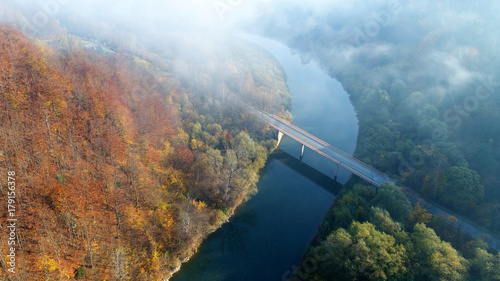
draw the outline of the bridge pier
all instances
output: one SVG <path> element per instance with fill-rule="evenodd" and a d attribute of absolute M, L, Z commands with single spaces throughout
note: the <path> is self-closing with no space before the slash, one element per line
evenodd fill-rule
<path fill-rule="evenodd" d="M 302 159 L 304 154 L 305 146 L 303 143 L 302 145 L 300 157 L 301 161 Z"/>
<path fill-rule="evenodd" d="M 339 167 L 339 163 L 338 165 L 337 163 L 336 168 L 334 179 L 335 181 L 337 179 Z"/>
<path fill-rule="evenodd" d="M 281 142 L 284 136 L 284 134 L 280 131 L 278 131 L 278 141 L 276 147 L 276 149 L 279 148 Z"/>

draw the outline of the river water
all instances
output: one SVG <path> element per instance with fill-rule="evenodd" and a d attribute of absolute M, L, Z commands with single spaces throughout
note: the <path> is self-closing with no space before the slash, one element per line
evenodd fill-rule
<path fill-rule="evenodd" d="M 297 159 L 300 155 L 301 145 L 286 136 L 280 147 L 280 151 L 270 158 L 262 172 L 258 187 L 259 192 L 250 200 L 238 208 L 229 223 L 225 224 L 205 240 L 196 255 L 191 258 L 171 280 L 176 281 L 272 281 L 286 280 L 286 272 L 292 270 L 294 265 L 298 264 L 302 255 L 315 235 L 322 220 L 334 201 L 334 195 L 339 185 L 313 170 L 310 166 L 330 177 L 335 176 L 335 165 L 306 148 L 302 165 Z M 244 38 L 262 47 L 275 56 L 284 69 L 292 99 L 292 114 L 294 118 L 294 124 L 333 145 L 352 155 L 355 149 L 358 127 L 356 116 L 347 94 L 339 83 L 330 77 L 314 63 L 302 64 L 299 56 L 291 54 L 290 49 L 281 43 L 259 37 L 245 35 Z M 342 184 L 348 179 L 350 173 L 340 168 L 337 181 Z"/>

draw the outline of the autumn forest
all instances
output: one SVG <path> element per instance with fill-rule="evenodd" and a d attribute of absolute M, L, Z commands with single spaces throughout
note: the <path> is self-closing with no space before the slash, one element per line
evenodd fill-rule
<path fill-rule="evenodd" d="M 231 95 L 239 89 L 259 93 L 259 98 L 277 101 L 274 112 L 284 112 L 280 102 L 286 102 L 286 92 L 279 68 L 275 68 L 275 76 L 269 81 L 254 80 L 252 73 L 254 65 L 238 68 L 238 61 L 230 65 L 225 61 L 211 61 L 226 68 L 229 75 L 238 77 L 237 85 L 226 85 L 223 80 L 195 84 L 188 88 L 181 86 L 182 77 L 172 75 L 168 65 L 159 60 L 138 58 L 127 53 L 102 54 L 84 49 L 79 39 L 70 36 L 34 42 L 12 27 L 2 26 L 0 30 L 1 92 L 1 172 L 16 171 L 18 179 L 19 220 L 23 221 L 17 240 L 19 244 L 19 273 L 16 280 L 73 278 L 136 279 L 156 280 L 163 278 L 194 250 L 204 237 L 230 215 L 236 206 L 254 192 L 259 173 L 276 141 L 270 141 L 268 129 L 231 104 Z M 200 65 L 200 79 L 210 79 L 210 69 Z M 225 97 L 217 97 L 222 86 Z"/>

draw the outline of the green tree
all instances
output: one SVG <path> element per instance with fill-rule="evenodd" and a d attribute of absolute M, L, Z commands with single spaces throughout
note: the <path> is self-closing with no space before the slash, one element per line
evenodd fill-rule
<path fill-rule="evenodd" d="M 348 228 L 353 221 L 365 221 L 370 211 L 370 203 L 375 195 L 373 188 L 361 184 L 357 184 L 352 187 L 344 189 L 341 194 L 339 194 L 332 208 L 328 213 L 325 220 L 320 229 L 319 235 L 326 238 L 330 233 L 340 227 L 343 228 Z"/>
<path fill-rule="evenodd" d="M 445 136 L 448 130 L 448 128 L 447 124 L 441 121 L 434 119 L 424 119 L 418 123 L 418 135 L 420 140 L 439 140 L 439 138 L 445 138 Z M 435 136 L 436 132 L 442 132 L 444 136 Z"/>
<path fill-rule="evenodd" d="M 196 139 L 201 139 L 202 133 L 202 127 L 200 123 L 198 122 L 194 123 L 196 124 L 189 124 L 189 128 L 190 127 L 192 131 L 191 136 L 191 138 Z"/>
<path fill-rule="evenodd" d="M 412 208 L 411 209 L 411 204 L 407 198 L 398 187 L 391 183 L 380 186 L 378 191 L 373 201 L 373 205 L 387 210 L 393 219 L 400 222 L 404 222 L 407 217 L 410 216 Z"/>
<path fill-rule="evenodd" d="M 208 146 L 213 147 L 217 146 L 219 143 L 219 138 L 214 136 L 213 136 L 207 132 L 203 132 L 202 135 L 202 139 Z"/>
<path fill-rule="evenodd" d="M 246 162 L 254 158 L 256 153 L 255 143 L 246 132 L 242 131 L 232 140 L 231 144 L 234 151 L 238 160 L 242 162 Z"/>
<path fill-rule="evenodd" d="M 442 241 L 436 234 L 433 229 L 427 227 L 421 223 L 417 223 L 414 227 L 414 231 L 410 236 L 412 245 L 409 254 L 412 265 L 412 272 L 416 280 L 421 280 L 432 281 L 437 280 L 441 281 L 448 280 L 452 281 L 460 280 L 464 280 L 467 267 L 466 261 L 449 243 Z"/>
<path fill-rule="evenodd" d="M 222 134 L 223 130 L 221 126 L 218 124 L 214 123 L 207 126 L 207 132 L 211 134 L 213 136 L 218 137 Z"/>
<path fill-rule="evenodd" d="M 352 236 L 344 228 L 340 228 L 329 235 L 325 241 L 321 245 L 316 247 L 313 251 L 327 253 L 327 260 L 319 265 L 319 275 L 329 281 L 336 277 L 339 280 L 352 280 L 353 274 L 350 269 L 351 269 L 350 255 L 349 250 L 353 244 Z"/>
<path fill-rule="evenodd" d="M 446 175 L 448 182 L 446 189 L 446 195 L 445 200 L 452 208 L 471 211 L 484 199 L 484 188 L 480 182 L 480 177 L 477 172 L 466 167 L 458 166 L 454 166 L 447 169 Z"/>
<path fill-rule="evenodd" d="M 480 281 L 500 281 L 500 253 L 495 256 L 489 253 L 484 249 L 480 248 L 476 248 L 475 251 L 474 256 L 471 260 L 470 268 L 469 273 L 469 280 Z"/>
<path fill-rule="evenodd" d="M 337 230 L 328 236 L 327 240 L 320 245 L 324 248 L 324 252 L 328 253 L 328 257 L 324 264 L 321 265 L 321 275 L 328 280 L 403 280 L 403 276 L 408 271 L 405 265 L 406 255 L 406 249 L 401 245 L 397 245 L 395 239 L 391 236 L 376 230 L 373 224 L 366 222 L 365 223 L 353 222 L 347 231 L 342 228 Z"/>
<path fill-rule="evenodd" d="M 400 223 L 396 222 L 393 221 L 388 211 L 377 207 L 372 207 L 369 216 L 369 221 L 375 225 L 379 231 L 381 231 L 391 235 L 401 231 L 402 227 Z"/>

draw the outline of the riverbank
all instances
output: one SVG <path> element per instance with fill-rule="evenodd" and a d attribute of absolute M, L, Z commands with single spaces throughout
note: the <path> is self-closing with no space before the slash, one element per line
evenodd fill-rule
<path fill-rule="evenodd" d="M 237 40 L 217 42 L 218 55 L 213 63 L 221 68 L 207 68 L 203 65 L 195 64 L 186 66 L 183 61 L 174 61 L 159 53 L 159 58 L 170 63 L 169 68 L 176 69 L 182 67 L 182 71 L 174 71 L 179 80 L 183 82 L 192 93 L 180 107 L 184 118 L 184 130 L 189 139 L 189 147 L 196 152 L 196 161 L 207 168 L 200 168 L 196 162 L 191 171 L 197 180 L 190 183 L 190 190 L 180 189 L 186 203 L 179 211 L 179 220 L 185 239 L 177 245 L 174 251 L 165 256 L 169 268 L 164 269 L 167 281 L 187 262 L 197 253 L 202 243 L 214 232 L 230 222 L 237 208 L 246 202 L 258 192 L 256 186 L 269 155 L 276 146 L 276 140 L 272 140 L 272 133 L 267 126 L 248 113 L 229 97 L 233 95 L 244 101 L 259 106 L 265 99 L 274 101 L 263 105 L 264 109 L 274 114 L 290 118 L 289 108 L 290 96 L 286 88 L 285 77 L 281 67 L 271 55 L 256 46 L 250 46 Z M 230 76 L 219 78 L 224 80 L 207 82 L 206 77 L 218 77 L 222 68 L 227 68 Z M 222 83 L 220 91 L 215 86 Z M 193 76 L 200 78 L 195 81 L 191 80 Z M 190 74 L 186 69 L 195 71 Z"/>
<path fill-rule="evenodd" d="M 297 159 L 293 156 L 281 150 L 275 150 L 269 155 L 266 167 L 277 164 L 273 162 L 277 162 L 279 166 L 292 172 L 295 177 L 302 177 L 306 179 L 305 183 L 313 182 L 315 186 L 310 186 L 307 188 L 321 188 L 329 194 L 328 196 L 336 194 L 342 187 L 342 185 L 315 169 Z M 210 240 L 210 235 L 216 235 L 215 231 L 224 231 L 223 227 L 228 223 L 238 224 L 240 219 L 238 216 L 235 223 L 231 221 L 233 217 L 234 213 L 218 227 L 209 232 L 206 237 L 191 255 L 181 262 L 183 266 L 199 253 L 200 246 L 202 246 L 205 241 Z M 173 276 L 165 280 L 175 279 L 175 274 L 181 269 L 180 265 L 171 272 Z M 264 168 L 260 176 L 261 179 L 266 176 L 266 168 Z M 245 200 L 238 208 L 248 203 Z M 314 228 L 310 230 L 314 232 Z M 291 205 L 294 202 L 290 202 Z"/>

